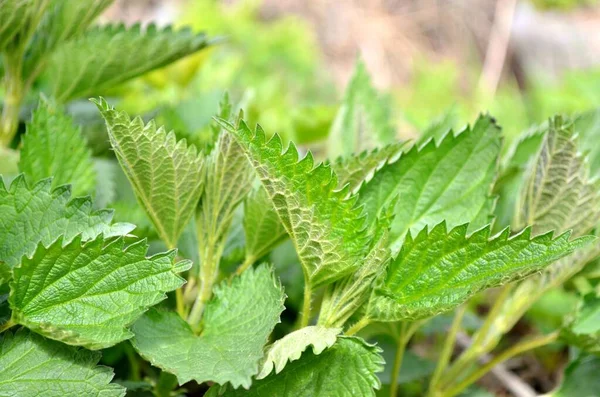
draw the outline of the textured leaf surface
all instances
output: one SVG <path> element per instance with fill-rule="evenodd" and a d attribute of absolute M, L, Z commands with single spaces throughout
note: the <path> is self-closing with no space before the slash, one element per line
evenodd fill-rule
<path fill-rule="evenodd" d="M 133 325 L 132 329 L 136 336 L 131 341 L 137 351 L 154 365 L 176 375 L 181 384 L 193 379 L 199 383 L 211 381 L 221 384 L 230 383 L 235 387 L 241 386 L 248 388 L 251 383 L 251 377 L 258 372 L 260 359 L 264 356 L 263 348 L 283 309 L 284 294 L 268 266 L 263 265 L 255 269 L 249 269 L 240 276 L 233 279 L 229 286 L 226 281 L 215 288 L 213 299 L 207 304 L 203 319 L 204 328 L 199 336 L 195 335 L 188 324 L 175 313 L 151 310 Z"/>
<path fill-rule="evenodd" d="M 470 221 L 470 231 L 476 230 L 489 222 L 493 207 L 493 200 L 490 196 L 491 187 L 494 181 L 497 159 L 500 148 L 500 130 L 489 116 L 481 116 L 472 128 L 468 128 L 456 136 L 449 134 L 437 145 L 432 140 L 421 148 L 415 147 L 401 155 L 397 161 L 385 165 L 359 191 L 360 203 L 365 203 L 365 213 L 372 217 L 379 212 L 395 198 L 399 198 L 395 211 L 391 235 L 393 249 L 397 250 L 408 230 L 415 234 L 426 226 L 432 227 L 445 219 L 450 228 Z"/>
<path fill-rule="evenodd" d="M 286 237 L 286 231 L 281 222 L 264 188 L 261 186 L 252 190 L 245 201 L 243 225 L 245 236 L 245 245 L 246 257 L 255 260 L 267 254 Z"/>
<path fill-rule="evenodd" d="M 148 308 L 166 298 L 165 293 L 181 286 L 185 282 L 177 273 L 188 269 L 191 263 L 187 261 L 174 263 L 175 252 L 163 253 L 146 259 L 147 243 L 142 240 L 125 248 L 121 238 L 107 242 L 100 237 L 83 245 L 78 237 L 64 247 L 60 239 L 47 248 L 40 246 L 30 260 L 26 258 L 14 271 L 9 301 L 13 312 L 13 320 L 45 336 L 68 344 L 85 346 L 91 349 L 107 348 L 134 335 L 127 328 Z"/>
<path fill-rule="evenodd" d="M 571 229 L 576 236 L 582 234 L 596 225 L 600 220 L 600 210 L 597 205 L 600 198 L 600 189 L 598 183 L 588 181 L 588 166 L 583 156 L 578 153 L 576 139 L 571 122 L 565 122 L 561 117 L 557 117 L 549 122 L 548 132 L 544 137 L 536 159 L 531 168 L 521 196 L 521 213 L 520 224 L 534 224 L 534 231 L 556 230 L 560 231 Z"/>
<path fill-rule="evenodd" d="M 335 344 L 318 355 L 310 351 L 306 351 L 301 358 L 288 364 L 281 373 L 272 375 L 254 382 L 250 391 L 238 390 L 231 390 L 223 394 L 227 397 L 242 396 L 268 396 L 291 397 L 328 396 L 336 397 L 375 396 L 374 389 L 380 388 L 380 382 L 375 374 L 383 369 L 383 360 L 378 347 L 368 344 L 359 338 L 349 337 L 339 337 Z"/>
<path fill-rule="evenodd" d="M 123 25 L 106 25 L 88 30 L 82 35 L 59 46 L 53 54 L 48 64 L 48 77 L 52 84 L 52 96 L 63 102 L 73 98 L 83 97 L 105 92 L 112 87 L 152 70 L 166 65 L 206 47 L 208 42 L 204 34 L 196 34 L 187 29 L 176 31 L 169 27 L 161 29 L 152 24 L 143 30 L 138 24 L 126 29 Z"/>
<path fill-rule="evenodd" d="M 196 151 L 194 146 L 187 146 L 185 140 L 177 141 L 174 132 L 167 133 L 163 127 L 157 129 L 155 123 L 151 122 L 145 125 L 139 117 L 132 119 L 124 112 L 117 111 L 102 99 L 95 102 L 105 119 L 111 144 L 124 171 L 132 185 L 139 201 L 152 221 L 161 237 L 169 247 L 176 247 L 177 241 L 193 214 L 202 191 L 202 175 L 203 159 Z"/>
<path fill-rule="evenodd" d="M 111 224 L 113 212 L 109 210 L 92 211 L 92 202 L 89 198 L 80 198 L 70 199 L 70 186 L 63 186 L 51 191 L 52 181 L 48 178 L 37 183 L 30 188 L 22 175 L 15 179 L 7 190 L 4 184 L 0 182 L 0 260 L 13 267 L 19 263 L 23 255 L 31 256 L 40 242 L 46 246 L 50 245 L 61 236 L 64 244 L 69 243 L 75 236 L 80 235 L 84 241 L 93 239 L 102 233 L 106 237 L 128 234 L 135 226 L 122 223 Z"/>
<path fill-rule="evenodd" d="M 89 396 L 116 397 L 125 396 L 126 391 L 124 387 L 109 383 L 113 377 L 113 372 L 110 368 L 97 365 L 101 355 L 97 352 L 91 352 L 83 349 L 67 346 L 58 342 L 48 340 L 25 329 L 20 329 L 14 334 L 10 331 L 3 333 L 0 342 L 0 396 L 57 396 L 70 397 Z"/>
<path fill-rule="evenodd" d="M 281 140 L 277 135 L 268 141 L 259 126 L 254 134 L 242 121 L 237 129 L 223 121 L 224 126 L 235 134 L 268 194 L 282 223 L 294 244 L 307 278 L 314 287 L 332 282 L 354 271 L 362 260 L 368 247 L 368 237 L 365 231 L 365 224 L 361 208 L 356 206 L 356 197 L 347 198 L 347 190 L 337 190 L 338 179 L 328 166 L 321 164 L 313 168 L 313 156 L 309 153 L 299 161 L 297 148 L 292 143 L 284 153 Z"/>
<path fill-rule="evenodd" d="M 393 142 L 395 135 L 395 128 L 391 122 L 391 109 L 390 102 L 379 94 L 373 86 L 369 75 L 364 63 L 359 61 L 356 66 L 353 76 L 347 87 L 343 101 L 329 133 L 328 154 L 332 158 L 357 152 Z"/>
<path fill-rule="evenodd" d="M 490 226 L 481 229 L 470 236 L 466 237 L 468 225 L 459 226 L 447 232 L 445 223 L 440 223 L 429 232 L 426 228 L 414 238 L 408 233 L 399 255 L 390 263 L 383 285 L 375 290 L 369 303 L 368 316 L 381 321 L 391 321 L 424 318 L 449 310 L 465 301 L 476 292 L 520 278 L 542 269 L 547 265 L 591 241 L 593 237 L 583 237 L 569 242 L 570 233 L 564 233 L 553 240 L 551 232 L 531 238 L 529 229 L 509 238 L 509 230 L 505 229 L 502 233 L 490 239 Z"/>
<path fill-rule="evenodd" d="M 81 133 L 81 128 L 77 127 L 70 118 L 44 101 L 40 101 L 40 105 L 33 114 L 32 120 L 27 126 L 27 131 L 24 136 L 19 165 L 20 171 L 33 181 L 37 181 L 46 178 L 53 177 L 52 186 L 55 187 L 66 184 L 71 184 L 74 196 L 82 196 L 94 192 L 96 176 L 91 154 Z"/>
<path fill-rule="evenodd" d="M 337 335 L 341 332 L 341 328 L 329 328 L 318 326 L 308 326 L 295 331 L 289 334 L 272 344 L 268 349 L 260 371 L 256 378 L 261 379 L 269 375 L 274 369 L 276 374 L 280 373 L 288 363 L 299 359 L 304 351 L 310 346 L 314 355 L 319 355 L 326 349 L 332 346 L 337 340 Z"/>
<path fill-rule="evenodd" d="M 339 180 L 339 188 L 343 187 L 345 184 L 349 184 L 349 188 L 351 192 L 355 192 L 363 183 L 371 179 L 376 171 L 377 171 L 387 163 L 399 155 L 405 143 L 397 143 L 369 151 L 364 151 L 359 154 L 354 154 L 338 158 L 331 164 Z"/>

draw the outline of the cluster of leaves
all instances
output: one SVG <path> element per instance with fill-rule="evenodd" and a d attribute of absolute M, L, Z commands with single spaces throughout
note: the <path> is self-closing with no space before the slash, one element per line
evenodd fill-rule
<path fill-rule="evenodd" d="M 391 336 L 398 352 L 385 385 L 395 397 L 405 346 L 425 321 L 457 308 L 457 315 L 430 381 L 431 396 L 456 396 L 482 375 L 474 365 L 483 353 L 489 352 L 542 293 L 572 277 L 599 253 L 593 234 L 600 219 L 598 186 L 586 158 L 580 154 L 572 121 L 557 117 L 524 138 L 502 159 L 501 129 L 493 118 L 485 114 L 459 132 L 447 131 L 438 138 L 416 143 L 397 142 L 388 100 L 373 88 L 365 66 L 359 63 L 329 132 L 330 159 L 318 163 L 311 153 L 249 124 L 225 96 L 211 127 L 210 137 L 197 147 L 160 126 L 116 109 L 103 98 L 93 100 L 104 120 L 114 158 L 94 160 L 80 129 L 60 108 L 60 103 L 79 96 L 100 93 L 119 83 L 206 46 L 206 38 L 169 30 L 111 27 L 89 28 L 91 21 L 110 1 L 4 0 L 0 8 L 0 47 L 5 55 L 5 82 L 27 88 L 28 69 L 51 74 L 50 99 L 38 102 L 21 141 L 17 172 L 3 174 L 0 192 L 0 395 L 124 395 L 128 393 L 282 396 L 371 396 L 381 387 L 387 352 L 373 342 L 381 332 Z M 591 281 L 578 309 L 561 331 L 543 337 L 543 343 L 561 337 L 592 355 L 598 353 L 598 289 Z M 473 336 L 474 344 L 453 362 L 449 356 L 468 301 L 481 290 L 502 286 L 502 297 Z M 598 362 L 582 354 L 569 369 L 569 375 L 590 371 Z M 107 368 L 111 354 L 129 363 L 129 368 Z M 293 255 L 291 267 L 278 260 L 281 249 Z M 556 395 L 566 395 L 574 383 L 566 381 Z M 513 218 L 513 229 L 495 219 Z M 9 122 L 13 123 L 9 101 L 4 102 Z M 303 286 L 298 300 L 293 287 Z"/>

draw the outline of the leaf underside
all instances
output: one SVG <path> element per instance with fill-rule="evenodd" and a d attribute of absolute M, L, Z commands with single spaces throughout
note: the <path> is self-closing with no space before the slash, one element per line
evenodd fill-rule
<path fill-rule="evenodd" d="M 100 237 L 82 245 L 79 237 L 64 246 L 60 239 L 48 247 L 40 245 L 31 258 L 24 258 L 20 266 L 15 268 L 9 301 L 13 314 L 13 321 L 23 325 L 45 336 L 68 344 L 84 346 L 90 349 L 107 348 L 134 335 L 126 328 L 143 314 L 145 310 L 166 298 L 165 293 L 180 287 L 185 283 L 178 273 L 188 269 L 191 264 L 188 260 L 174 264 L 175 251 L 159 254 L 146 259 L 147 243 L 143 240 L 126 247 L 122 238 L 107 241 Z"/>
<path fill-rule="evenodd" d="M 448 232 L 444 222 L 430 230 L 424 229 L 414 239 L 409 232 L 399 254 L 388 266 L 387 274 L 381 286 L 375 289 L 370 301 L 367 315 L 373 319 L 384 321 L 394 321 L 429 317 L 454 308 L 482 289 L 492 287 L 524 277 L 542 269 L 550 263 L 570 253 L 594 239 L 593 237 L 584 237 L 569 241 L 570 232 L 564 233 L 553 240 L 551 232 L 531 238 L 531 229 L 529 228 L 510 238 L 508 228 L 490 239 L 490 226 L 480 229 L 470 236 L 466 236 L 468 225 L 461 225 Z"/>
<path fill-rule="evenodd" d="M 131 342 L 139 354 L 156 366 L 176 375 L 181 385 L 193 379 L 199 383 L 210 381 L 223 385 L 228 382 L 235 387 L 250 387 L 251 379 L 259 370 L 259 362 L 264 354 L 263 349 L 268 337 L 279 320 L 285 297 L 279 284 L 275 281 L 271 268 L 263 264 L 255 269 L 249 269 L 240 276 L 233 279 L 229 285 L 226 280 L 215 288 L 213 298 L 206 306 L 203 318 L 204 328 L 199 336 L 195 335 L 188 324 L 173 312 L 162 312 L 152 309 L 132 326 L 135 336 Z"/>
<path fill-rule="evenodd" d="M 113 377 L 112 369 L 97 364 L 101 356 L 99 352 L 92 352 L 84 349 L 68 346 L 42 337 L 22 328 L 15 332 L 7 331 L 1 335 L 0 346 L 0 396 L 55 396 L 72 397 L 87 396 L 110 397 L 121 397 L 126 395 L 126 389 L 119 385 L 110 383 Z"/>

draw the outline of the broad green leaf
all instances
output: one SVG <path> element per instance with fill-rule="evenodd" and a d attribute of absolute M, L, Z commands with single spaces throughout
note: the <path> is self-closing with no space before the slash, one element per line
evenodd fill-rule
<path fill-rule="evenodd" d="M 23 256 L 29 256 L 34 253 L 39 242 L 48 247 L 62 236 L 63 244 L 67 244 L 80 234 L 83 241 L 91 240 L 102 234 L 106 237 L 126 235 L 134 229 L 134 225 L 122 223 L 111 224 L 113 214 L 112 210 L 105 210 L 93 211 L 90 197 L 70 199 L 70 186 L 64 185 L 51 190 L 52 179 L 45 179 L 29 187 L 22 174 L 14 180 L 8 189 L 0 182 L 0 261 L 5 263 L 12 267 L 18 264 Z"/>
<path fill-rule="evenodd" d="M 598 392 L 600 389 L 600 378 L 598 374 L 600 371 L 600 357 L 592 355 L 582 355 L 570 363 L 566 369 L 562 383 L 557 390 L 550 394 L 551 397 L 598 397 Z"/>
<path fill-rule="evenodd" d="M 238 128 L 221 119 L 223 126 L 234 134 L 266 190 L 284 227 L 294 244 L 304 270 L 305 277 L 314 287 L 330 283 L 353 272 L 364 257 L 369 241 L 361 208 L 356 206 L 356 197 L 348 198 L 348 189 L 337 190 L 338 179 L 328 166 L 323 164 L 313 167 L 314 161 L 310 153 L 299 161 L 297 148 L 292 143 L 284 153 L 282 143 L 278 134 L 267 142 L 264 132 L 259 126 L 254 134 L 243 121 Z"/>
<path fill-rule="evenodd" d="M 565 328 L 561 332 L 562 337 L 570 344 L 578 347 L 586 352 L 596 353 L 600 353 L 600 297 L 593 293 L 591 293 L 583 297 L 576 313 L 569 318 Z"/>
<path fill-rule="evenodd" d="M 371 179 L 376 172 L 388 162 L 393 160 L 401 151 L 405 143 L 396 143 L 360 153 L 337 158 L 331 165 L 339 179 L 339 186 L 340 188 L 347 184 L 351 192 L 355 192 L 364 183 Z"/>
<path fill-rule="evenodd" d="M 107 25 L 93 28 L 58 47 L 50 59 L 47 72 L 51 84 L 52 96 L 62 102 L 72 99 L 103 93 L 121 83 L 155 69 L 164 66 L 206 47 L 210 43 L 204 34 L 196 34 L 187 29 L 175 31 L 170 27 L 160 29 L 153 24 L 144 29 L 138 24 L 129 28 L 119 25 Z"/>
<path fill-rule="evenodd" d="M 395 137 L 395 128 L 391 121 L 391 107 L 388 98 L 382 97 L 372 85 L 370 77 L 364 63 L 358 61 L 353 76 L 346 90 L 344 99 L 329 133 L 328 148 L 328 154 L 330 158 L 351 154 L 393 142 Z"/>
<path fill-rule="evenodd" d="M 468 225 L 461 225 L 447 232 L 446 223 L 441 223 L 429 231 L 425 228 L 414 239 L 409 232 L 397 257 L 391 261 L 381 286 L 375 289 L 368 304 L 367 316 L 374 320 L 391 321 L 425 318 L 454 308 L 482 289 L 493 287 L 527 276 L 542 269 L 550 263 L 589 243 L 594 237 L 584 237 L 569 241 L 570 232 L 564 233 L 553 240 L 551 232 L 531 238 L 530 227 L 510 238 L 508 229 L 490 239 L 490 226 L 486 227 L 467 237 Z"/>
<path fill-rule="evenodd" d="M 597 108 L 583 113 L 573 118 L 573 121 L 575 132 L 580 136 L 581 150 L 586 153 L 589 159 L 591 175 L 597 176 L 600 169 L 600 148 L 597 143 L 600 136 L 600 108 Z"/>
<path fill-rule="evenodd" d="M 123 170 L 131 183 L 138 199 L 156 228 L 160 236 L 169 248 L 176 247 L 177 241 L 193 214 L 202 191 L 202 178 L 203 158 L 196 151 L 194 146 L 187 146 L 185 140 L 177 141 L 174 132 L 167 133 L 163 127 L 157 129 L 155 123 L 151 122 L 145 125 L 139 117 L 132 119 L 124 112 L 116 110 L 101 98 L 95 102 L 106 122 L 110 141 Z"/>
<path fill-rule="evenodd" d="M 32 32 L 51 0 L 0 0 L 0 52 L 10 49 L 18 48 L 24 46 L 29 39 Z"/>
<path fill-rule="evenodd" d="M 50 6 L 44 14 L 33 36 L 24 60 L 23 77 L 32 81 L 44 68 L 47 58 L 58 45 L 84 32 L 90 25 L 114 0 L 50 0 Z"/>
<path fill-rule="evenodd" d="M 334 345 L 317 355 L 310 351 L 305 351 L 301 358 L 288 364 L 281 373 L 271 375 L 263 379 L 255 381 L 249 391 L 241 390 L 229 390 L 224 393 L 224 397 L 247 396 L 307 397 L 312 396 L 334 396 L 338 397 L 375 396 L 374 389 L 380 388 L 380 383 L 375 373 L 382 371 L 384 362 L 380 354 L 380 349 L 373 345 L 368 344 L 360 338 L 340 336 Z M 214 388 L 212 396 L 219 395 Z"/>
<path fill-rule="evenodd" d="M 253 262 L 267 254 L 285 238 L 287 234 L 264 188 L 261 186 L 252 189 L 244 203 L 244 217 L 243 222 L 245 237 L 245 244 L 246 260 Z"/>
<path fill-rule="evenodd" d="M 295 331 L 278 340 L 269 347 L 266 352 L 266 356 L 261 366 L 261 370 L 255 378 L 262 379 L 269 375 L 274 369 L 276 374 L 280 373 L 288 363 L 299 359 L 304 351 L 310 346 L 314 355 L 319 355 L 326 349 L 334 345 L 342 329 L 340 328 L 329 328 L 318 326 L 308 326 Z"/>
<path fill-rule="evenodd" d="M 536 159 L 531 168 L 521 195 L 520 225 L 531 224 L 535 231 L 555 230 L 560 231 L 571 229 L 575 235 L 581 235 L 588 231 L 600 222 L 600 211 L 597 204 L 600 199 L 600 186 L 595 182 L 588 181 L 588 166 L 583 156 L 578 153 L 576 140 L 571 123 L 565 121 L 560 117 L 556 117 L 549 122 L 548 132 L 544 137 L 542 144 Z"/>
<path fill-rule="evenodd" d="M 91 352 L 84 349 L 68 346 L 42 337 L 25 329 L 20 329 L 14 333 L 10 331 L 3 333 L 0 338 L 0 395 L 5 396 L 20 396 L 75 397 L 84 396 L 121 397 L 126 395 L 126 389 L 118 384 L 110 383 L 114 375 L 111 368 L 96 365 L 102 355 L 98 352 Z"/>
<path fill-rule="evenodd" d="M 408 231 L 415 233 L 427 226 L 431 227 L 445 220 L 450 228 L 470 221 L 469 231 L 473 231 L 489 223 L 494 201 L 490 194 L 495 178 L 496 166 L 500 148 L 500 130 L 489 116 L 480 116 L 472 129 L 468 127 L 458 135 L 449 134 L 436 146 L 433 140 L 421 147 L 416 146 L 401 155 L 398 160 L 384 165 L 369 182 L 363 185 L 359 192 L 359 202 L 365 205 L 365 213 L 372 218 L 395 198 L 399 197 L 395 211 L 395 218 L 392 224 L 391 238 L 393 251 L 398 251 L 404 237 Z"/>
<path fill-rule="evenodd" d="M 177 274 L 190 268 L 191 261 L 174 262 L 176 251 L 145 257 L 148 247 L 144 239 L 126 247 L 122 238 L 107 241 L 100 237 L 82 245 L 79 237 L 65 246 L 60 239 L 48 247 L 40 245 L 31 259 L 25 257 L 20 265 L 14 269 L 9 301 L 13 314 L 13 321 L 23 325 L 45 336 L 68 344 L 84 346 L 91 349 L 107 348 L 134 335 L 127 328 L 149 308 L 166 298 L 166 293 L 182 286 L 185 281 Z"/>
<path fill-rule="evenodd" d="M 270 267 L 263 265 L 255 269 L 249 269 L 229 283 L 225 281 L 215 288 L 213 299 L 208 303 L 204 312 L 203 329 L 200 335 L 195 335 L 190 326 L 175 313 L 151 310 L 133 325 L 132 329 L 135 335 L 131 342 L 140 355 L 159 368 L 175 374 L 181 385 L 193 379 L 200 383 L 210 381 L 220 384 L 230 383 L 235 387 L 241 386 L 248 388 L 251 383 L 251 378 L 259 371 L 259 362 L 264 354 L 263 349 L 268 337 L 279 320 L 285 296 L 279 284 L 275 280 Z"/>
<path fill-rule="evenodd" d="M 93 193 L 96 185 L 96 175 L 90 152 L 81 133 L 81 128 L 76 126 L 71 118 L 44 101 L 40 101 L 39 107 L 34 111 L 31 122 L 27 126 L 27 131 L 23 138 L 19 168 L 32 181 L 36 181 L 46 178 L 53 177 L 52 184 L 53 188 L 66 184 L 71 184 L 75 197 Z"/>

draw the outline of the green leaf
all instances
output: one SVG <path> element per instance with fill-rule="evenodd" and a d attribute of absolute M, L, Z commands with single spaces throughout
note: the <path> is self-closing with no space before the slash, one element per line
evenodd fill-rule
<path fill-rule="evenodd" d="M 346 90 L 344 99 L 329 133 L 328 154 L 331 158 L 358 152 L 393 142 L 396 134 L 395 129 L 391 121 L 391 106 L 388 98 L 382 97 L 372 85 L 370 77 L 364 63 L 360 61 L 356 64 L 354 74 Z"/>
<path fill-rule="evenodd" d="M 376 172 L 387 163 L 393 160 L 401 151 L 405 143 L 396 143 L 372 150 L 337 158 L 331 165 L 339 180 L 339 187 L 343 187 L 345 184 L 349 184 L 349 188 L 351 192 L 356 192 L 361 185 L 371 179 Z"/>
<path fill-rule="evenodd" d="M 261 186 L 252 189 L 245 201 L 244 206 L 244 217 L 243 222 L 245 237 L 245 251 L 247 260 L 255 261 L 268 253 L 276 246 L 285 239 L 287 234 L 264 188 Z"/>
<path fill-rule="evenodd" d="M 0 52 L 9 49 L 13 49 L 21 47 L 25 45 L 29 39 L 31 33 L 50 2 L 50 0 L 2 0 L 0 3 Z"/>
<path fill-rule="evenodd" d="M 185 281 L 177 274 L 190 268 L 191 261 L 174 262 L 176 251 L 158 254 L 149 258 L 145 257 L 148 246 L 144 239 L 125 248 L 123 238 L 107 241 L 100 237 L 82 245 L 79 237 L 65 246 L 60 239 L 46 248 L 41 244 L 31 258 L 24 258 L 20 266 L 14 268 L 9 301 L 13 314 L 13 321 L 23 325 L 42 335 L 68 344 L 84 346 L 90 349 L 107 348 L 134 335 L 126 328 L 149 308 L 166 298 L 166 293 L 182 286 Z"/>
<path fill-rule="evenodd" d="M 277 134 L 267 142 L 264 132 L 259 126 L 254 134 L 243 121 L 237 129 L 222 119 L 222 125 L 234 134 L 250 161 L 269 196 L 282 223 L 294 244 L 304 270 L 305 277 L 314 287 L 327 284 L 353 272 L 358 266 L 368 248 L 369 238 L 365 230 L 365 222 L 361 208 L 356 206 L 356 197 L 349 198 L 347 189 L 337 190 L 338 179 L 328 166 L 321 164 L 313 168 L 314 161 L 310 153 L 299 161 L 297 148 L 292 144 L 282 154 L 282 142 Z"/>
<path fill-rule="evenodd" d="M 445 220 L 450 228 L 470 221 L 469 231 L 473 231 L 489 223 L 494 201 L 490 195 L 495 176 L 496 166 L 500 148 L 500 130 L 490 116 L 480 116 L 472 129 L 468 127 L 456 136 L 449 134 L 437 145 L 432 140 L 420 148 L 416 146 L 401 155 L 397 161 L 389 163 L 376 172 L 372 180 L 362 186 L 359 192 L 359 202 L 365 204 L 365 213 L 372 218 L 397 197 L 401 197 L 394 212 L 395 218 L 392 224 L 391 239 L 393 251 L 397 251 L 408 231 L 415 233 L 427 226 L 431 227 Z"/>
<path fill-rule="evenodd" d="M 81 133 L 81 128 L 74 125 L 73 120 L 44 101 L 42 100 L 27 126 L 27 131 L 23 139 L 19 169 L 32 181 L 36 181 L 46 178 L 53 177 L 52 184 L 53 188 L 66 184 L 71 184 L 75 197 L 93 193 L 96 185 L 96 175 L 90 152 Z"/>
<path fill-rule="evenodd" d="M 561 335 L 569 344 L 577 346 L 587 352 L 594 353 L 600 353 L 600 297 L 593 292 L 583 297 L 579 305 L 577 312 L 568 319 L 566 326 L 562 331 Z"/>
<path fill-rule="evenodd" d="M 314 355 L 319 355 L 326 349 L 335 344 L 338 335 L 342 329 L 340 328 L 329 328 L 318 326 L 308 326 L 295 331 L 287 335 L 274 343 L 267 349 L 265 358 L 262 364 L 260 372 L 255 378 L 262 379 L 269 375 L 274 369 L 276 374 L 280 373 L 288 363 L 299 359 L 304 351 L 310 346 Z"/>
<path fill-rule="evenodd" d="M 139 117 L 131 119 L 126 112 L 117 111 L 104 100 L 94 100 L 106 122 L 111 144 L 122 167 L 133 187 L 137 198 L 156 228 L 160 236 L 170 249 L 176 247 L 177 241 L 193 214 L 202 191 L 202 179 L 203 158 L 198 155 L 194 146 L 187 146 L 185 140 L 177 141 L 174 132 L 167 133 L 163 127 L 157 128 L 153 121 L 145 125 Z"/>
<path fill-rule="evenodd" d="M 32 81 L 44 68 L 47 58 L 58 45 L 84 32 L 90 25 L 108 6 L 112 4 L 114 0 L 52 0 L 49 7 L 44 14 L 33 36 L 24 60 L 23 73 L 24 77 Z"/>
<path fill-rule="evenodd" d="M 188 29 L 174 31 L 171 27 L 161 28 L 151 25 L 143 29 L 137 24 L 129 28 L 122 25 L 107 25 L 93 28 L 58 47 L 49 61 L 47 73 L 52 86 L 52 96 L 61 102 L 65 102 L 70 99 L 104 93 L 109 89 L 128 80 L 171 63 L 206 47 L 209 43 L 204 34 L 196 34 Z"/>
<path fill-rule="evenodd" d="M 398 256 L 391 262 L 382 285 L 375 289 L 368 304 L 367 316 L 374 320 L 385 321 L 393 321 L 424 318 L 452 309 L 480 290 L 500 285 L 516 279 L 522 278 L 542 269 L 550 263 L 566 255 L 592 241 L 593 237 L 584 237 L 569 241 L 570 232 L 564 233 L 553 240 L 551 232 L 531 238 L 530 227 L 510 238 L 508 229 L 490 239 L 490 226 L 480 229 L 470 236 L 466 236 L 468 225 L 461 225 L 447 232 L 446 225 L 443 221 L 429 232 L 426 227 L 413 239 L 412 234 L 408 234 Z"/>
<path fill-rule="evenodd" d="M 594 181 L 588 181 L 588 165 L 583 156 L 578 153 L 576 138 L 573 132 L 572 124 L 557 116 L 549 122 L 549 129 L 542 142 L 541 148 L 531 168 L 521 193 L 520 225 L 532 224 L 535 231 L 555 230 L 562 231 L 571 229 L 575 235 L 581 235 L 589 231 L 600 222 L 600 210 L 597 205 L 600 198 L 600 189 L 598 183 Z"/>
<path fill-rule="evenodd" d="M 112 369 L 97 364 L 101 356 L 99 352 L 91 352 L 83 349 L 72 347 L 46 339 L 23 328 L 14 333 L 10 331 L 3 333 L 0 345 L 0 396 L 52 396 L 72 397 L 87 396 L 118 397 L 125 396 L 126 392 L 125 388 L 117 384 L 110 383 L 113 377 Z"/>
<path fill-rule="evenodd" d="M 135 336 L 131 342 L 141 356 L 160 368 L 176 375 L 181 385 L 193 379 L 199 383 L 210 381 L 220 384 L 230 383 L 235 387 L 241 386 L 248 388 L 251 383 L 251 377 L 258 372 L 259 362 L 264 354 L 263 349 L 268 337 L 279 320 L 285 296 L 280 286 L 275 280 L 270 267 L 263 265 L 255 269 L 249 269 L 240 276 L 233 279 L 230 284 L 226 280 L 215 289 L 213 299 L 207 304 L 203 319 L 204 328 L 199 336 L 195 335 L 190 326 L 175 313 L 151 310 L 132 326 Z"/>
<path fill-rule="evenodd" d="M 318 355 L 310 351 L 306 351 L 301 358 L 288 364 L 281 373 L 271 375 L 263 379 L 253 382 L 252 387 L 249 391 L 239 390 L 230 390 L 224 393 L 225 397 L 246 396 L 271 396 L 286 397 L 331 396 L 341 397 L 368 396 L 375 396 L 374 389 L 380 388 L 380 383 L 375 373 L 382 371 L 384 362 L 380 354 L 381 349 L 373 345 L 368 344 L 360 338 L 340 336 L 335 344 Z"/>
<path fill-rule="evenodd" d="M 582 356 L 571 362 L 565 371 L 563 382 L 558 389 L 551 394 L 552 397 L 598 397 L 598 392 L 600 389 L 600 378 L 598 374 L 600 371 L 600 357 L 592 355 Z"/>
<path fill-rule="evenodd" d="M 82 241 L 91 240 L 102 234 L 106 237 L 126 235 L 134 229 L 134 225 L 123 223 L 111 224 L 113 214 L 112 210 L 105 210 L 93 211 L 91 199 L 87 197 L 70 199 L 70 186 L 64 185 L 51 191 L 52 179 L 45 179 L 35 184 L 30 188 L 27 184 L 22 174 L 13 181 L 8 191 L 4 183 L 0 183 L 0 260 L 12 267 L 18 264 L 24 255 L 31 256 L 35 251 L 40 242 L 47 247 L 62 236 L 63 243 L 67 244 L 74 239 L 77 235 L 81 235 Z"/>

